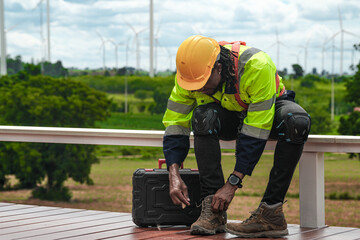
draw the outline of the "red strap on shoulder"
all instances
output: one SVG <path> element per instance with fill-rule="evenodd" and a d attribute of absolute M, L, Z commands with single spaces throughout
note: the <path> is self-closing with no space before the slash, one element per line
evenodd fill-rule
<path fill-rule="evenodd" d="M 275 76 L 276 82 L 276 94 L 278 92 L 278 88 L 279 88 L 280 81 L 279 76 L 277 71 L 276 74 L 276 78 Z M 283 88 L 279 94 L 279 97 L 282 96 L 285 91 L 285 86 L 283 86 Z"/>
<path fill-rule="evenodd" d="M 239 87 L 238 74 L 238 56 L 240 48 L 240 45 L 246 45 L 246 43 L 242 41 L 238 41 L 230 42 L 222 41 L 218 43 L 223 46 L 223 45 L 230 44 L 232 45 L 232 50 L 234 54 L 235 75 L 237 81 L 235 85 L 235 86 L 237 93 L 236 95 L 235 93 L 235 98 L 239 105 L 243 107 L 244 109 L 248 109 L 248 105 L 244 103 L 240 97 Z"/>

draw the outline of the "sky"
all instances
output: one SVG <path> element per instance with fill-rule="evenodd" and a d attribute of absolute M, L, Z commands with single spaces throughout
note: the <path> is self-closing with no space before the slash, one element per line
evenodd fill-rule
<path fill-rule="evenodd" d="M 329 72 L 340 73 L 342 64 L 343 72 L 352 73 L 348 66 L 359 62 L 360 52 L 353 51 L 353 45 L 360 42 L 360 0 L 228 0 L 224 1 L 208 0 L 153 0 L 154 16 L 155 59 L 154 66 L 159 71 L 168 69 L 175 70 L 175 61 L 177 49 L 182 42 L 190 36 L 198 34 L 214 38 L 218 41 L 245 41 L 248 45 L 262 50 L 269 54 L 280 70 L 287 68 L 288 72 L 292 72 L 292 64 L 300 64 L 307 73 L 316 68 L 318 73 L 324 69 Z M 116 67 L 116 58 L 118 67 L 129 66 L 136 67 L 138 63 L 141 68 L 148 71 L 150 63 L 149 32 L 150 0 L 50 0 L 50 56 L 51 62 L 61 61 L 66 68 L 92 69 L 105 67 L 110 68 Z M 46 13 L 46 0 L 4 0 L 7 54 L 13 57 L 20 55 L 24 61 L 37 63 L 43 59 L 48 59 Z M 341 62 L 341 39 L 339 19 L 339 11 L 342 19 L 344 43 L 343 60 Z M 138 32 L 139 60 L 137 63 L 135 32 Z M 337 34 L 331 41 L 332 35 Z"/>

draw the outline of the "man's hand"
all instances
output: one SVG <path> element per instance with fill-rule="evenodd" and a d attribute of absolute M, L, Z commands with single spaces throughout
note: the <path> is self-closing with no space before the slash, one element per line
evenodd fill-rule
<path fill-rule="evenodd" d="M 212 211 L 217 212 L 225 211 L 227 210 L 229 205 L 233 198 L 237 187 L 232 185 L 228 182 L 226 182 L 226 184 L 221 188 L 217 191 L 213 198 L 212 203 Z"/>
<path fill-rule="evenodd" d="M 190 205 L 190 200 L 188 196 L 188 192 L 187 187 L 183 180 L 181 178 L 179 171 L 179 165 L 177 164 L 172 164 L 169 168 L 169 190 L 170 196 L 172 200 L 175 205 L 181 205 L 182 203 L 188 206 Z"/>
<path fill-rule="evenodd" d="M 216 212 L 225 211 L 227 210 L 233 198 L 238 187 L 232 185 L 227 181 L 224 186 L 217 191 L 213 198 L 212 203 L 212 211 Z M 242 179 L 244 178 L 244 174 L 235 171 L 232 173 L 238 176 L 238 177 Z"/>

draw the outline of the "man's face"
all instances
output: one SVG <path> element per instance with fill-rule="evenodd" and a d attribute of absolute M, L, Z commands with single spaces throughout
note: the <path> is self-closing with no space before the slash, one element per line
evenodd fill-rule
<path fill-rule="evenodd" d="M 221 72 L 222 66 L 220 63 L 216 63 L 207 82 L 204 86 L 204 87 L 198 90 L 200 92 L 209 95 L 213 95 L 216 91 L 221 81 Z"/>

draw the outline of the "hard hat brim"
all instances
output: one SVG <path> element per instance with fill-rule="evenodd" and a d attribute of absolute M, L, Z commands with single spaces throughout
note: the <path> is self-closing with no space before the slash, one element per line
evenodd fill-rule
<path fill-rule="evenodd" d="M 211 69 L 202 79 L 202 80 L 197 81 L 193 81 L 193 79 L 188 79 L 184 78 L 177 70 L 177 82 L 181 88 L 182 88 L 186 90 L 198 90 L 204 87 L 208 80 L 211 74 Z"/>

